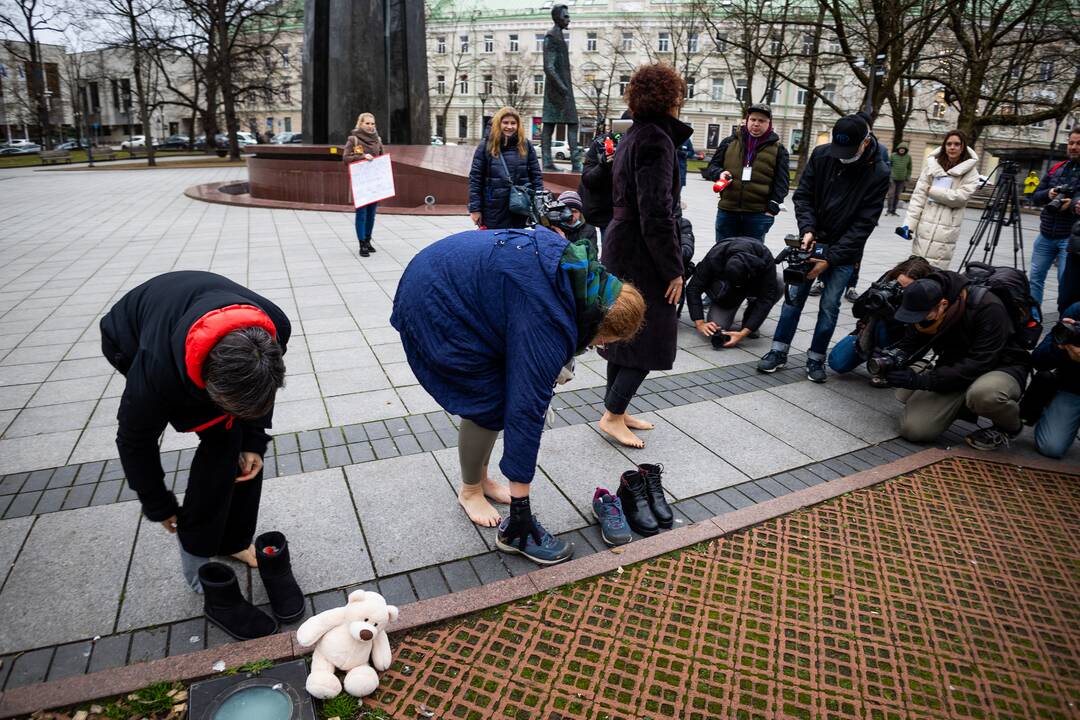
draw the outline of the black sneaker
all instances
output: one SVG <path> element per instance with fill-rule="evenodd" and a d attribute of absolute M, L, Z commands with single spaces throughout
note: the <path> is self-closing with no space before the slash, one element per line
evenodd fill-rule
<path fill-rule="evenodd" d="M 770 350 L 758 363 L 756 367 L 758 372 L 769 373 L 773 373 L 786 367 L 788 353 L 776 350 Z"/>
<path fill-rule="evenodd" d="M 991 451 L 996 450 L 1002 447 L 1008 447 L 1013 439 L 1019 435 L 1020 431 L 1013 433 L 1008 433 L 993 426 L 985 428 L 982 428 L 971 433 L 965 437 L 967 444 L 976 449 L 986 451 Z"/>
<path fill-rule="evenodd" d="M 827 378 L 824 361 L 808 359 L 806 365 L 807 378 L 812 381 L 820 384 L 826 382 Z"/>
<path fill-rule="evenodd" d="M 369 257 L 370 253 L 370 247 L 365 241 L 359 241 L 359 256 L 364 258 Z"/>

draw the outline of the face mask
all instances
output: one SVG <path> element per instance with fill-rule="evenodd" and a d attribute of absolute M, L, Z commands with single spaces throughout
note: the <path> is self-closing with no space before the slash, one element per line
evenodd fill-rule
<path fill-rule="evenodd" d="M 585 224 L 583 219 L 579 219 L 573 222 L 569 225 L 567 229 L 571 230 L 575 230 L 581 227 Z"/>

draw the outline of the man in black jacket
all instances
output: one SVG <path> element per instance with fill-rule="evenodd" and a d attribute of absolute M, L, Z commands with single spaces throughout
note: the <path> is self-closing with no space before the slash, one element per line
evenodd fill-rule
<path fill-rule="evenodd" d="M 909 325 L 905 337 L 894 346 L 908 359 L 906 365 L 892 370 L 885 375 L 891 385 L 901 389 L 896 395 L 905 405 L 901 419 L 901 435 L 911 442 L 929 442 L 938 437 L 965 411 L 990 419 L 994 426 L 973 432 L 967 438 L 967 443 L 978 449 L 993 449 L 1005 445 L 1021 431 L 1019 400 L 1026 384 L 1031 362 L 1029 354 L 1013 341 L 1013 323 L 1006 307 L 990 288 L 970 285 L 967 277 L 951 271 L 937 271 L 909 286 L 893 319 Z M 937 354 L 933 368 L 918 372 L 909 364 L 931 351 Z"/>
<path fill-rule="evenodd" d="M 715 244 L 697 266 L 686 290 L 686 300 L 690 317 L 699 332 L 712 339 L 713 347 L 717 349 L 734 347 L 751 333 L 758 330 L 781 295 L 782 285 L 777 278 L 774 259 L 767 247 L 755 238 L 734 237 Z M 740 328 L 735 331 L 734 318 L 744 300 L 747 304 Z M 711 301 L 707 321 L 703 309 L 702 294 L 708 295 Z"/>
<path fill-rule="evenodd" d="M 131 290 L 113 306 L 100 323 L 103 354 L 127 380 L 119 407 L 117 445 L 129 486 L 137 493 L 144 515 L 179 536 L 184 575 L 194 590 L 199 590 L 198 569 L 216 555 L 235 555 L 254 567 L 255 557 L 252 547 L 261 491 L 263 456 L 267 447 L 276 390 L 284 385 L 283 357 L 292 327 L 286 315 L 277 305 L 225 277 L 207 272 L 185 271 L 162 274 Z M 200 442 L 193 459 L 182 508 L 165 482 L 157 442 L 168 423 L 179 432 L 197 432 Z"/>
<path fill-rule="evenodd" d="M 865 114 L 842 117 L 834 126 L 831 143 L 814 148 L 793 198 L 803 248 L 808 250 L 819 244 L 826 246 L 823 258 L 815 258 L 804 283 L 788 287 L 771 349 L 758 364 L 757 371 L 771 373 L 786 366 L 788 352 L 813 281 L 820 276 L 825 284 L 806 367 L 808 379 L 820 383 L 826 382 L 825 357 L 838 318 L 842 295 L 861 257 L 867 239 L 877 224 L 890 183 L 890 172 L 883 160 Z"/>
<path fill-rule="evenodd" d="M 1060 327 L 1072 331 L 1066 334 L 1066 343 L 1055 342 L 1054 332 L 1048 332 L 1032 355 L 1033 366 L 1042 372 L 1032 383 L 1032 389 L 1042 380 L 1051 384 L 1053 392 L 1035 427 L 1035 439 L 1037 451 L 1046 456 L 1058 459 L 1063 458 L 1075 441 L 1080 428 L 1080 301 L 1063 311 Z"/>

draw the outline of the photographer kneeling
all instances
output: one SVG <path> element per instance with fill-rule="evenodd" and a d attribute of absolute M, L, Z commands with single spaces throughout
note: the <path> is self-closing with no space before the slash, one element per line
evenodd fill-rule
<path fill-rule="evenodd" d="M 1030 356 L 1013 338 L 1013 325 L 1008 309 L 991 289 L 971 285 L 965 276 L 949 271 L 937 271 L 904 289 L 901 305 L 893 319 L 909 326 L 903 340 L 868 363 L 873 374 L 883 375 L 890 384 L 898 388 L 897 398 L 905 404 L 901 419 L 901 435 L 911 442 L 929 442 L 938 437 L 965 411 L 990 419 L 994 426 L 974 431 L 965 440 L 975 449 L 990 450 L 1006 445 L 1021 432 L 1019 402 L 1030 367 Z M 936 360 L 931 368 L 918 372 L 909 365 L 932 349 L 936 354 Z"/>
<path fill-rule="evenodd" d="M 1046 456 L 1057 459 L 1063 458 L 1075 440 L 1080 426 L 1080 301 L 1066 309 L 1061 320 L 1044 338 L 1032 354 L 1033 365 L 1039 372 L 1025 396 L 1025 411 L 1029 397 L 1037 394 L 1036 387 L 1045 383 L 1046 391 L 1043 397 L 1047 401 L 1043 408 L 1037 408 L 1041 413 L 1035 428 L 1035 441 L 1038 452 Z"/>
<path fill-rule="evenodd" d="M 713 347 L 717 349 L 734 347 L 751 333 L 757 331 L 781 296 L 783 286 L 777 279 L 774 258 L 766 246 L 754 237 L 735 237 L 716 243 L 695 269 L 686 291 L 686 301 L 691 319 L 700 333 L 711 338 Z M 740 329 L 733 331 L 735 315 L 741 304 L 749 298 Z M 711 301 L 706 323 L 702 301 L 702 294 L 707 294 Z"/>
<path fill-rule="evenodd" d="M 841 374 L 853 371 L 870 357 L 876 348 L 886 348 L 901 340 L 907 327 L 895 320 L 893 316 L 901 301 L 903 289 L 933 272 L 933 268 L 925 258 L 918 256 L 911 256 L 880 277 L 853 303 L 852 312 L 858 322 L 853 332 L 841 340 L 833 347 L 828 356 L 828 365 L 834 372 Z M 889 387 L 888 383 L 883 377 L 871 376 L 871 384 L 877 387 Z"/>

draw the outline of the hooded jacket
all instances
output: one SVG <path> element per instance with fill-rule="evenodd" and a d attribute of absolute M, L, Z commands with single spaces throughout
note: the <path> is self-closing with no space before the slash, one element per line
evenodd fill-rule
<path fill-rule="evenodd" d="M 1000 370 L 1014 377 L 1023 389 L 1032 362 L 1029 354 L 1012 340 L 1013 328 L 1008 309 L 990 289 L 970 285 L 966 276 L 950 271 L 937 271 L 927 276 L 942 285 L 945 297 L 953 308 L 964 294 L 963 307 L 958 314 L 946 319 L 936 333 L 929 335 L 909 325 L 904 337 L 896 346 L 916 360 L 932 350 L 938 355 L 933 368 L 920 374 L 918 389 L 943 393 L 964 391 L 979 377 L 991 371 Z"/>
<path fill-rule="evenodd" d="M 611 221 L 613 212 L 612 199 L 612 162 L 605 161 L 604 140 L 609 136 L 605 135 L 596 138 L 592 141 L 584 156 L 584 163 L 578 190 L 583 203 L 583 212 L 587 222 L 595 226 L 604 227 Z"/>
<path fill-rule="evenodd" d="M 518 152 L 516 140 L 510 146 L 504 142 L 500 147 L 499 156 L 492 157 L 488 150 L 488 135 L 486 132 L 483 139 L 475 151 L 469 176 L 469 212 L 480 212 L 482 216 L 481 222 L 483 226 L 490 229 L 524 227 L 526 218 L 509 212 L 511 185 L 525 186 L 538 193 L 544 190 L 543 177 L 534 146 L 530 143 L 526 143 L 527 150 L 525 158 Z"/>
<path fill-rule="evenodd" d="M 750 180 L 744 183 L 742 179 L 742 172 L 746 133 L 745 128 L 740 128 L 739 132 L 726 138 L 720 143 L 704 174 L 706 178 L 716 182 L 725 169 L 731 174 L 732 180 L 718 200 L 718 208 L 731 212 L 778 213 L 789 190 L 790 180 L 788 171 L 789 153 L 779 141 L 778 135 L 772 130 L 763 138 L 754 155 Z"/>
<path fill-rule="evenodd" d="M 906 181 L 911 178 L 912 170 L 912 159 L 908 142 L 904 141 L 897 146 L 897 151 L 893 152 L 890 157 L 891 169 L 891 179 L 897 182 Z M 904 153 L 899 152 L 900 149 L 905 149 Z"/>
<path fill-rule="evenodd" d="M 243 433 L 241 450 L 263 454 L 268 442 L 273 412 L 258 420 L 235 420 L 210 400 L 202 378 L 202 362 L 219 339 L 232 330 L 253 325 L 263 326 L 275 336 L 284 354 L 292 329 L 286 314 L 274 303 L 225 277 L 208 272 L 184 271 L 162 274 L 127 292 L 102 319 L 101 334 L 113 347 L 117 356 L 108 359 L 127 376 L 117 416 L 118 422 L 117 444 L 122 464 L 130 486 L 138 495 L 145 514 L 150 520 L 161 521 L 177 513 L 176 497 L 164 486 L 158 443 L 167 423 L 180 432 L 197 432 L 217 425 L 238 423 Z"/>
<path fill-rule="evenodd" d="M 691 320 L 704 320 L 702 293 L 708 295 L 711 301 L 725 308 L 736 307 L 751 297 L 743 316 L 742 326 L 753 331 L 758 330 L 780 297 L 780 292 L 773 255 L 764 244 L 754 238 L 734 237 L 717 243 L 697 265 L 693 276 L 686 289 L 686 302 Z M 730 279 L 733 274 L 749 277 L 745 284 L 737 287 L 731 284 Z M 737 267 L 741 270 L 736 273 L 731 272 Z"/>
<path fill-rule="evenodd" d="M 796 218 L 800 235 L 813 231 L 817 242 L 829 246 L 824 257 L 832 267 L 855 264 L 861 259 L 865 243 L 877 224 L 890 183 L 889 169 L 881 159 L 876 138 L 871 134 L 871 142 L 857 162 L 844 164 L 829 155 L 829 144 L 821 145 L 814 149 L 793 197 Z"/>
<path fill-rule="evenodd" d="M 936 151 L 928 157 L 910 199 L 904 224 L 909 228 L 913 238 L 911 254 L 924 257 L 937 268 L 948 269 L 960 232 L 966 205 L 979 185 L 978 157 L 969 147 L 966 158 L 948 170 L 944 170 L 937 160 Z"/>

